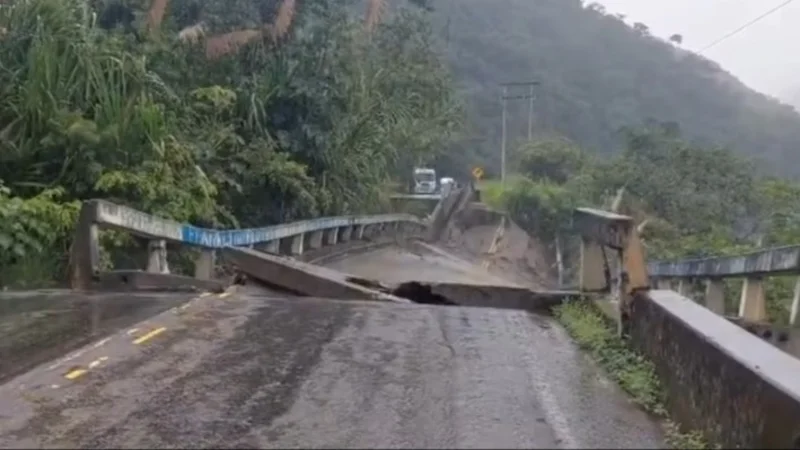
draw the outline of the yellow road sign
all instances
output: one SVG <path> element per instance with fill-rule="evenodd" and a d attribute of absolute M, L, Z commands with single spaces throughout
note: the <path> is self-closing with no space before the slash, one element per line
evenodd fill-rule
<path fill-rule="evenodd" d="M 480 180 L 484 174 L 484 170 L 480 167 L 474 167 L 472 171 L 473 176 L 478 180 Z"/>

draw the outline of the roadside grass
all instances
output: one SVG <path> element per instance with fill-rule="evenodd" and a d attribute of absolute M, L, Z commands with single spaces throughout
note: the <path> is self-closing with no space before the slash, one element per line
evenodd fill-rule
<path fill-rule="evenodd" d="M 630 349 L 622 339 L 618 337 L 616 330 L 594 304 L 587 302 L 568 302 L 554 308 L 554 314 L 581 348 L 587 350 L 590 354 L 634 401 L 648 412 L 664 420 L 665 437 L 668 447 L 676 449 L 712 449 L 698 431 L 681 432 L 678 425 L 670 419 L 664 405 L 665 393 L 657 376 L 653 364 L 641 355 Z"/>
<path fill-rule="evenodd" d="M 477 183 L 478 187 L 481 191 L 481 201 L 491 207 L 498 210 L 504 209 L 503 195 L 504 189 L 500 181 L 498 180 L 482 180 Z"/>

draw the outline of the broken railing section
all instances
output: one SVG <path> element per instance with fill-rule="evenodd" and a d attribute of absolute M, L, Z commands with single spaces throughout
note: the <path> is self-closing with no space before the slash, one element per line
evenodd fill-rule
<path fill-rule="evenodd" d="M 770 276 L 791 275 L 799 276 L 795 287 L 790 316 L 790 324 L 796 324 L 800 302 L 800 246 L 790 246 L 761 250 L 741 255 L 670 261 L 651 262 L 648 267 L 651 277 L 660 289 L 674 289 L 683 296 L 691 298 L 694 294 L 692 287 L 698 283 L 704 283 L 705 293 L 697 299 L 703 302 L 706 307 L 718 314 L 725 315 L 724 279 L 743 279 L 738 306 L 738 317 L 748 322 L 764 322 L 767 318 L 764 280 Z"/>
<path fill-rule="evenodd" d="M 398 234 L 417 234 L 427 229 L 427 223 L 412 215 L 404 214 L 328 217 L 253 229 L 223 230 L 205 229 L 154 216 L 123 206 L 100 200 L 91 200 L 83 203 L 79 216 L 71 257 L 71 285 L 73 289 L 88 290 L 100 277 L 99 229 L 105 228 L 121 230 L 150 240 L 146 272 L 154 274 L 170 274 L 167 262 L 167 242 L 198 248 L 201 252 L 195 264 L 195 279 L 210 280 L 213 276 L 218 250 L 228 247 L 248 247 L 273 254 L 295 256 L 303 254 L 306 249 L 315 249 L 347 241 L 371 238 L 387 233 Z"/>
<path fill-rule="evenodd" d="M 577 208 L 573 215 L 573 229 L 581 236 L 581 245 L 579 287 L 580 291 L 586 293 L 613 293 L 612 279 L 619 278 L 619 305 L 620 331 L 624 331 L 629 314 L 630 303 L 637 292 L 649 289 L 649 282 L 643 249 L 634 221 L 631 217 L 591 208 Z M 616 278 L 611 272 L 612 258 L 616 258 L 621 271 Z"/>
<path fill-rule="evenodd" d="M 730 277 L 745 278 L 740 309 L 743 315 L 763 309 L 763 276 L 798 272 L 798 251 L 794 248 L 773 249 L 742 256 L 675 262 L 658 262 L 646 265 L 638 231 L 629 217 L 591 209 L 578 209 L 574 216 L 574 227 L 582 237 L 580 287 L 583 292 L 612 292 L 612 275 L 609 268 L 613 257 L 621 261 L 619 312 L 620 324 L 631 345 L 651 360 L 667 393 L 666 406 L 673 418 L 703 433 L 708 440 L 725 448 L 800 448 L 800 377 L 800 360 L 762 340 L 718 314 L 686 297 L 689 280 L 704 280 L 708 282 L 712 303 L 722 304 L 721 280 Z M 671 288 L 671 281 L 678 281 L 678 291 L 649 289 L 650 278 L 658 283 L 660 288 Z"/>

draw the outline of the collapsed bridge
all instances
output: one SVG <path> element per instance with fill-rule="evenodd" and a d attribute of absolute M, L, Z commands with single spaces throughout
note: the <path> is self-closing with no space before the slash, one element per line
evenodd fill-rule
<path fill-rule="evenodd" d="M 0 367 L 0 447 L 162 448 L 167 447 L 347 447 L 510 448 L 555 447 L 656 448 L 665 446 L 660 425 L 636 407 L 574 346 L 564 331 L 546 313 L 549 306 L 568 298 L 578 301 L 577 293 L 546 290 L 507 263 L 487 271 L 486 258 L 510 224 L 504 223 L 477 243 L 484 251 L 469 255 L 441 243 L 448 226 L 472 200 L 469 186 L 441 200 L 432 219 L 395 215 L 327 218 L 240 232 L 205 230 L 156 218 L 121 206 L 98 201 L 86 203 L 77 230 L 72 291 L 6 294 L 3 325 L 15 339 L 6 339 Z M 604 295 L 611 290 L 603 271 L 603 244 L 631 256 L 626 218 L 592 213 L 583 215 L 585 240 L 581 288 Z M 146 270 L 101 271 L 97 238 L 104 226 L 149 239 Z M 680 319 L 658 293 L 649 301 L 646 289 L 627 289 L 648 278 L 645 272 L 626 275 L 625 320 L 643 324 L 659 313 L 664 327 Z M 167 252 L 182 245 L 197 248 L 194 276 L 171 274 Z M 794 430 L 790 424 L 782 434 L 771 430 L 726 435 L 745 443 L 782 443 Z M 529 242 L 505 242 L 508 251 L 529 246 Z M 686 336 L 677 345 L 696 346 Z M 776 386 L 773 380 L 761 378 L 761 384 Z M 633 337 L 642 327 L 628 326 Z"/>

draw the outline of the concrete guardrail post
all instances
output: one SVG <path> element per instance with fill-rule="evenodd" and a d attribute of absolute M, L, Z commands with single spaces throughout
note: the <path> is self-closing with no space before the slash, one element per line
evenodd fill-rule
<path fill-rule="evenodd" d="M 167 261 L 167 255 L 166 240 L 152 240 L 148 242 L 148 262 L 146 271 L 149 273 L 155 273 L 170 274 Z"/>
<path fill-rule="evenodd" d="M 317 230 L 309 233 L 308 238 L 306 245 L 311 249 L 320 249 L 323 245 L 323 230 Z"/>
<path fill-rule="evenodd" d="M 705 306 L 710 310 L 720 315 L 725 316 L 725 309 L 724 284 L 722 279 L 716 278 L 706 279 L 706 289 L 704 297 Z"/>
<path fill-rule="evenodd" d="M 363 239 L 365 235 L 366 225 L 358 225 L 354 227 L 353 235 L 355 239 L 359 240 Z"/>
<path fill-rule="evenodd" d="M 267 242 L 264 248 L 264 251 L 268 253 L 275 254 L 280 254 L 280 246 L 281 240 L 279 239 L 274 239 L 274 240 Z"/>
<path fill-rule="evenodd" d="M 692 280 L 683 278 L 679 280 L 677 292 L 682 296 L 687 298 L 692 299 Z"/>
<path fill-rule="evenodd" d="M 341 242 L 349 242 L 352 236 L 352 226 L 342 226 L 337 229 L 338 237 L 338 241 Z"/>
<path fill-rule="evenodd" d="M 202 280 L 212 280 L 213 278 L 216 259 L 216 251 L 212 249 L 202 249 L 195 262 L 195 278 Z"/>
<path fill-rule="evenodd" d="M 338 241 L 338 228 L 331 228 L 324 231 L 324 243 L 328 246 L 332 245 L 336 245 Z"/>
<path fill-rule="evenodd" d="M 767 319 L 766 310 L 765 291 L 762 277 L 753 276 L 749 276 L 745 278 L 742 288 L 739 306 L 739 317 L 752 321 L 763 321 Z"/>
<path fill-rule="evenodd" d="M 800 308 L 800 277 L 798 277 L 795 284 L 790 314 L 789 322 L 791 326 L 795 326 L 797 321 L 798 311 Z"/>
<path fill-rule="evenodd" d="M 98 206 L 96 202 L 84 202 L 80 211 L 72 246 L 70 258 L 70 285 L 73 290 L 89 290 L 99 269 L 100 252 L 99 241 L 99 230 L 96 220 Z"/>
<path fill-rule="evenodd" d="M 286 255 L 296 256 L 297 255 L 302 255 L 304 250 L 304 235 L 305 234 L 301 233 L 296 235 L 287 237 L 282 239 L 278 240 L 279 244 L 279 254 Z"/>

